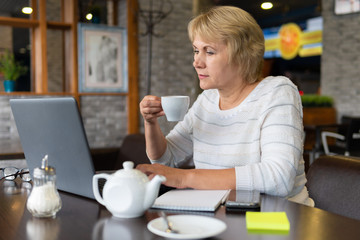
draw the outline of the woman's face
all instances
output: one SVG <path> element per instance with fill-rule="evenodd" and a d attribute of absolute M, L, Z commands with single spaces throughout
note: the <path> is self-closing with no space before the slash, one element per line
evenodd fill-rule
<path fill-rule="evenodd" d="M 193 43 L 194 55 L 194 59 L 193 66 L 197 72 L 200 83 L 200 88 L 204 90 L 209 89 L 217 89 L 221 90 L 232 89 L 235 85 L 241 83 L 239 80 L 238 68 L 235 67 L 234 64 L 228 64 L 229 60 L 228 54 L 227 47 L 224 43 L 214 42 L 208 42 L 204 41 L 199 37 L 195 37 Z"/>

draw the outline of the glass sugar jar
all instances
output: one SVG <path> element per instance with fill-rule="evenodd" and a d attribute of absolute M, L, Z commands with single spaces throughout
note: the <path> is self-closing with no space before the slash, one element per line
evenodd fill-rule
<path fill-rule="evenodd" d="M 55 168 L 48 166 L 48 156 L 46 155 L 42 161 L 42 165 L 41 168 L 35 168 L 33 175 L 33 187 L 30 195 L 27 201 L 27 208 L 31 214 L 35 217 L 55 217 L 57 212 L 60 210 L 62 205 L 60 197 L 56 187 L 56 175 Z"/>

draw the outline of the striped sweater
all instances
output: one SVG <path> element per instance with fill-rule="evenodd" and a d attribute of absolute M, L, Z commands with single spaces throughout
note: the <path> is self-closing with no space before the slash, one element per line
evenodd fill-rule
<path fill-rule="evenodd" d="M 258 190 L 267 194 L 286 197 L 293 201 L 313 206 L 313 202 L 309 197 L 305 186 L 306 180 L 304 169 L 303 150 L 303 139 L 302 106 L 297 87 L 288 79 L 284 77 L 268 77 L 262 80 L 240 105 L 230 110 L 219 110 L 219 95 L 216 89 L 203 91 L 188 112 L 183 121 L 178 123 L 167 136 L 167 149 L 161 158 L 152 161 L 175 167 L 194 167 L 198 169 L 216 169 L 235 168 L 236 178 L 236 189 L 241 190 Z"/>

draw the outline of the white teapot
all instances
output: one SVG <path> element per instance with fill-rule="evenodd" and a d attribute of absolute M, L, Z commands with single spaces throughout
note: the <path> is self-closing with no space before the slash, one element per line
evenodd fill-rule
<path fill-rule="evenodd" d="M 138 217 L 144 214 L 144 212 L 152 206 L 158 194 L 161 183 L 167 179 L 163 176 L 157 174 L 150 182 L 147 176 L 139 170 L 133 169 L 134 163 L 130 161 L 123 162 L 123 169 L 119 170 L 112 174 L 101 173 L 93 176 L 93 190 L 96 200 L 103 205 L 111 212 L 113 216 L 121 218 L 133 218 Z M 98 187 L 98 180 L 102 178 L 106 180 L 101 197 Z"/>

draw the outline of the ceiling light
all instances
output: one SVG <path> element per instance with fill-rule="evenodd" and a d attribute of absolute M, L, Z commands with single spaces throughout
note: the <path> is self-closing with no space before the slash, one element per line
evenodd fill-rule
<path fill-rule="evenodd" d="M 22 8 L 22 13 L 27 14 L 31 14 L 33 11 L 34 10 L 30 7 L 26 7 Z"/>
<path fill-rule="evenodd" d="M 270 2 L 265 2 L 261 4 L 261 8 L 265 10 L 271 9 L 273 6 L 274 5 Z"/>
<path fill-rule="evenodd" d="M 87 21 L 88 20 L 91 20 L 93 17 L 94 16 L 90 13 L 89 12 L 86 16 Z"/>

